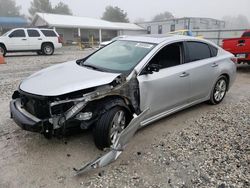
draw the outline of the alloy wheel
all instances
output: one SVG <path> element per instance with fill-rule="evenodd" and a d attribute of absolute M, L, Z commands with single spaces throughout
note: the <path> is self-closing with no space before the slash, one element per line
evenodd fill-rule
<path fill-rule="evenodd" d="M 114 117 L 111 123 L 110 136 L 111 144 L 113 145 L 115 142 L 120 133 L 125 129 L 126 125 L 126 121 L 125 112 L 123 110 L 119 110 L 114 116 Z"/>
<path fill-rule="evenodd" d="M 45 46 L 44 50 L 45 54 L 51 54 L 53 50 L 51 46 Z"/>
<path fill-rule="evenodd" d="M 221 101 L 224 97 L 226 92 L 227 84 L 225 80 L 226 79 L 220 79 L 216 84 L 214 92 L 214 98 L 217 102 Z"/>

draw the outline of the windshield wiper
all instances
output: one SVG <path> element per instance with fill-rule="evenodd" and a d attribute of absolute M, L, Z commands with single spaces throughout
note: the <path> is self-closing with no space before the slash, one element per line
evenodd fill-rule
<path fill-rule="evenodd" d="M 98 70 L 98 68 L 92 65 L 87 65 L 83 63 L 80 65 L 91 68 L 95 70 Z"/>
<path fill-rule="evenodd" d="M 94 70 L 102 71 L 104 70 L 100 68 L 90 64 L 86 64 L 85 59 L 80 59 L 76 61 L 79 65 L 90 68 Z"/>
<path fill-rule="evenodd" d="M 81 63 L 82 66 L 90 68 L 94 70 L 97 70 L 103 72 L 104 70 L 100 68 L 89 64 Z"/>

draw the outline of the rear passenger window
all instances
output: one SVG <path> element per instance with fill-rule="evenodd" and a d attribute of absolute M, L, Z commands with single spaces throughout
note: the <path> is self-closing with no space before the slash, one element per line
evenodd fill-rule
<path fill-rule="evenodd" d="M 42 33 L 47 37 L 57 37 L 57 34 L 52 30 L 41 30 Z"/>
<path fill-rule="evenodd" d="M 38 31 L 36 30 L 29 30 L 31 29 L 27 30 L 29 37 L 40 37 L 40 35 Z"/>
<path fill-rule="evenodd" d="M 243 33 L 242 37 L 250 37 L 250 32 L 246 32 L 244 33 Z"/>
<path fill-rule="evenodd" d="M 218 53 L 218 49 L 215 47 L 210 45 L 209 48 L 210 46 L 212 57 L 218 56 L 217 55 Z"/>
<path fill-rule="evenodd" d="M 187 46 L 189 54 L 189 62 L 196 61 L 208 58 L 212 57 L 211 56 L 210 48 L 209 48 L 208 44 L 207 44 L 200 42 L 187 42 Z"/>
<path fill-rule="evenodd" d="M 24 30 L 20 29 L 18 30 L 16 30 L 12 32 L 9 36 L 10 37 L 16 38 L 17 37 L 25 37 L 26 36 Z"/>

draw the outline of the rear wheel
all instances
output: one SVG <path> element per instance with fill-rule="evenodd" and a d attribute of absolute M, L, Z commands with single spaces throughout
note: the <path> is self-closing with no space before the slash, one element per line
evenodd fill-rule
<path fill-rule="evenodd" d="M 6 49 L 4 45 L 0 44 L 0 52 L 4 57 L 6 54 Z"/>
<path fill-rule="evenodd" d="M 119 135 L 125 128 L 128 124 L 131 119 L 127 111 L 123 108 L 119 106 L 113 108 L 101 115 L 100 119 L 97 122 L 96 126 L 93 131 L 94 139 L 96 145 L 99 149 L 103 149 L 109 147 L 113 144 L 114 144 L 116 140 Z"/>
<path fill-rule="evenodd" d="M 42 45 L 42 53 L 45 55 L 52 55 L 54 53 L 54 49 L 53 45 L 49 43 L 46 43 Z"/>
<path fill-rule="evenodd" d="M 225 96 L 227 91 L 228 81 L 226 77 L 222 75 L 222 77 L 221 75 L 215 84 L 211 95 L 210 98 L 209 102 L 212 104 L 218 104 L 223 100 Z"/>

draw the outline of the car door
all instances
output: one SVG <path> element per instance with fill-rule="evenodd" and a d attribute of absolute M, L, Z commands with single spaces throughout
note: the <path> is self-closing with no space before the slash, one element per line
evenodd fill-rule
<path fill-rule="evenodd" d="M 138 80 L 140 89 L 140 107 L 142 111 L 149 107 L 149 112 L 147 118 L 157 115 L 186 104 L 189 98 L 189 89 L 190 85 L 189 74 L 186 70 L 186 65 L 182 63 L 184 62 L 183 43 L 178 42 L 178 43 L 169 44 L 160 50 L 150 61 L 144 69 L 144 70 L 152 64 L 157 65 L 157 64 L 161 67 L 159 72 L 154 72 L 151 74 L 144 74 L 143 72 L 138 76 Z"/>
<path fill-rule="evenodd" d="M 24 30 L 25 29 L 17 29 L 15 30 L 8 35 L 8 40 L 7 38 L 6 44 L 8 51 L 19 51 L 28 50 L 28 42 L 26 34 Z"/>
<path fill-rule="evenodd" d="M 32 50 L 39 50 L 41 49 L 42 39 L 42 38 L 39 32 L 37 31 L 39 30 L 33 29 L 27 29 L 28 39 L 29 49 Z"/>
<path fill-rule="evenodd" d="M 187 41 L 185 44 L 188 56 L 187 67 L 188 65 L 188 70 L 190 74 L 190 83 L 191 81 L 190 90 L 190 100 L 191 102 L 199 100 L 202 100 L 209 97 L 210 95 L 211 90 L 213 86 L 214 82 L 218 75 L 218 63 L 216 59 L 216 58 L 211 57 L 213 56 L 212 51 L 209 44 L 201 42 L 195 41 Z M 216 53 L 217 55 L 217 50 Z"/>

